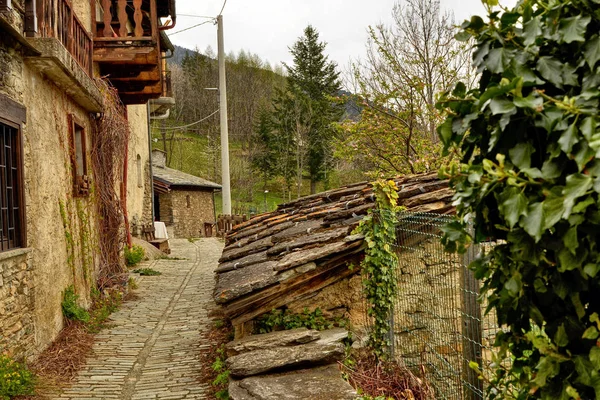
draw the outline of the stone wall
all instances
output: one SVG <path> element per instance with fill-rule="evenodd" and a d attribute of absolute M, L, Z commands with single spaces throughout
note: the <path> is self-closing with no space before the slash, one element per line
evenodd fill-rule
<path fill-rule="evenodd" d="M 175 237 L 180 238 L 193 238 L 203 236 L 204 222 L 215 223 L 213 195 L 213 191 L 185 190 L 174 189 L 171 193 L 172 218 L 173 230 Z"/>
<path fill-rule="evenodd" d="M 34 311 L 34 296 L 32 255 L 30 250 L 12 250 L 11 254 L 1 253 L 2 259 L 0 266 L 0 349 L 8 350 L 9 354 L 13 354 L 19 357 L 29 357 L 34 354 L 35 346 L 35 332 L 33 315 Z"/>
<path fill-rule="evenodd" d="M 130 137 L 128 154 L 127 208 L 132 235 L 142 237 L 142 226 L 150 224 L 153 220 L 152 213 L 152 186 L 150 172 L 149 144 L 148 140 L 147 105 L 131 105 L 127 107 L 130 130 Z"/>
<path fill-rule="evenodd" d="M 88 145 L 88 173 L 92 176 L 89 155 L 92 141 L 91 130 L 91 116 L 50 80 L 23 61 L 23 57 L 11 39 L 0 34 L 0 93 L 27 108 L 27 121 L 22 126 L 24 192 L 27 260 L 23 261 L 21 256 L 13 259 L 9 253 L 0 253 L 0 264 L 3 272 L 24 268 L 24 271 L 8 272 L 0 284 L 0 302 L 6 301 L 5 294 L 16 291 L 19 295 L 10 306 L 13 311 L 21 315 L 0 313 L 0 334 L 4 341 L 0 340 L 0 351 L 10 351 L 17 357 L 31 357 L 40 352 L 54 339 L 63 326 L 63 318 L 61 309 L 62 291 L 73 284 L 84 306 L 89 304 L 91 282 L 94 282 L 99 260 L 98 247 L 98 221 L 93 189 L 88 197 L 74 198 L 71 170 L 68 115 L 72 113 L 84 129 Z"/>

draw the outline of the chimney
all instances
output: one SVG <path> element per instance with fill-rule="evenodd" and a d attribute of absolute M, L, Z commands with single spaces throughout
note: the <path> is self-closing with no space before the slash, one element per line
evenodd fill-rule
<path fill-rule="evenodd" d="M 165 168 L 166 166 L 166 152 L 157 149 L 153 149 L 152 152 L 152 162 L 153 166 L 161 168 Z"/>

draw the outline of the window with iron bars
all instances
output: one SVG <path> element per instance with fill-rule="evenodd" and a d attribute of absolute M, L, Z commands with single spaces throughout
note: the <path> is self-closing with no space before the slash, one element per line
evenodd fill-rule
<path fill-rule="evenodd" d="M 21 153 L 20 130 L 18 125 L 14 125 L 0 119 L 0 251 L 5 251 L 17 248 L 24 247 L 24 217 L 23 196 L 22 192 L 23 184 Z"/>

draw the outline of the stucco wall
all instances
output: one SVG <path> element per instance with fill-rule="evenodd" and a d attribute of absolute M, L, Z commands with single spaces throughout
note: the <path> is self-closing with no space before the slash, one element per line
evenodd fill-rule
<path fill-rule="evenodd" d="M 174 189 L 168 194 L 160 195 L 160 219 L 168 225 L 172 226 L 172 231 L 175 238 L 190 238 L 202 236 L 205 222 L 214 223 L 215 221 L 214 212 L 213 191 L 195 191 Z"/>
<path fill-rule="evenodd" d="M 147 109 L 146 105 L 131 105 L 127 107 L 128 119 L 130 127 L 130 136 L 128 158 L 127 209 L 133 236 L 141 237 L 141 227 L 152 222 L 152 197 L 151 179 L 149 165 L 149 151 L 147 115 Z"/>
<path fill-rule="evenodd" d="M 98 229 L 92 177 L 92 193 L 86 198 L 74 198 L 70 167 L 68 115 L 73 114 L 85 130 L 88 146 L 88 174 L 92 176 L 89 155 L 91 140 L 91 122 L 89 114 L 71 100 L 56 86 L 23 62 L 21 55 L 8 47 L 7 43 L 0 39 L 0 53 L 2 76 L 0 80 L 0 91 L 27 108 L 27 123 L 22 127 L 24 192 L 26 218 L 27 246 L 31 251 L 26 267 L 26 273 L 11 273 L 10 288 L 6 280 L 0 284 L 0 290 L 18 288 L 28 300 L 20 299 L 20 303 L 29 304 L 35 340 L 32 346 L 28 341 L 32 326 L 23 328 L 23 342 L 28 348 L 27 357 L 36 354 L 45 348 L 56 336 L 63 326 L 63 320 L 61 308 L 62 290 L 73 284 L 77 293 L 81 295 L 83 305 L 88 305 L 90 288 L 98 264 Z M 22 261 L 12 259 L 4 260 L 6 254 L 0 253 L 3 267 L 13 270 L 17 264 L 22 268 Z M 12 329 L 0 323 L 2 336 Z M 10 318 L 1 313 L 0 320 L 5 322 Z M 23 347 L 14 343 L 10 345 L 18 350 Z M 30 290 L 19 289 L 26 287 Z"/>

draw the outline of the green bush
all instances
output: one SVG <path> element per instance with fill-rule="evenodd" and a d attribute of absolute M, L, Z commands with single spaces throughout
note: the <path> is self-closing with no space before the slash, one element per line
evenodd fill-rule
<path fill-rule="evenodd" d="M 30 395 L 34 394 L 34 384 L 35 386 L 34 376 L 25 366 L 16 362 L 7 356 L 0 354 L 0 400 L 8 400 L 15 396 L 24 395 Z"/>
<path fill-rule="evenodd" d="M 89 322 L 90 318 L 89 313 L 85 309 L 78 305 L 78 301 L 79 297 L 75 292 L 74 288 L 71 284 L 63 293 L 62 310 L 65 317 L 71 320 L 85 322 L 85 323 Z"/>
<path fill-rule="evenodd" d="M 501 329 L 496 336 L 495 345 L 499 352 L 493 364 L 496 374 L 488 384 L 487 399 L 600 399 L 600 272 L 600 73 L 600 17 L 598 0 L 519 0 L 513 9 L 494 7 L 498 0 L 487 0 L 488 18 L 473 17 L 463 25 L 457 39 L 471 41 L 475 46 L 473 60 L 481 79 L 473 90 L 460 83 L 438 103 L 448 116 L 438 131 L 446 153 L 461 154 L 460 165 L 452 165 L 444 171 L 456 193 L 454 198 L 458 219 L 446 227 L 444 240 L 448 250 L 463 252 L 471 242 L 478 243 L 491 239 L 499 241 L 496 246 L 471 265 L 477 278 L 483 282 L 483 290 L 489 309 L 495 311 Z M 468 221 L 473 221 L 474 231 L 469 230 Z"/>
<path fill-rule="evenodd" d="M 132 267 L 140 263 L 144 259 L 145 255 L 144 249 L 140 246 L 135 245 L 130 248 L 125 247 L 124 253 L 125 259 L 127 266 Z"/>

